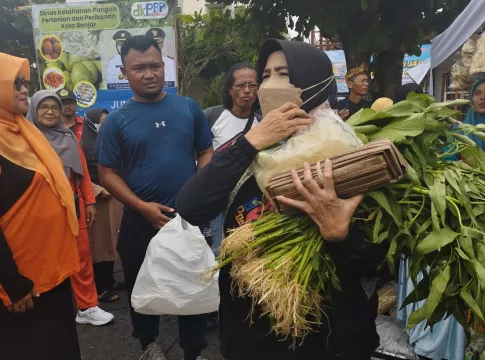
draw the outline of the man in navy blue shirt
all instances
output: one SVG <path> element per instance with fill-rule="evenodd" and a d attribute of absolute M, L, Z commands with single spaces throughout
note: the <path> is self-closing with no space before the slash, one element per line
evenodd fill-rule
<path fill-rule="evenodd" d="M 122 261 L 129 301 L 140 268 L 143 262 L 149 242 L 173 216 L 176 197 L 180 189 L 191 176 L 210 161 L 213 153 L 211 134 L 204 113 L 198 104 L 190 98 L 167 94 L 163 91 L 164 77 L 164 66 L 160 48 L 154 39 L 146 36 L 133 36 L 124 42 L 121 49 L 122 71 L 134 93 L 134 97 L 108 116 L 100 130 L 99 145 L 99 173 L 102 184 L 113 196 L 125 205 L 125 209 L 119 235 L 118 251 Z M 184 360 L 198 360 L 205 345 L 205 315 L 179 317 L 180 346 L 184 349 Z M 133 327 L 133 336 L 140 340 L 144 353 L 139 360 L 165 360 L 162 352 L 155 342 L 159 329 L 159 317 L 137 314 L 130 308 Z M 122 168 L 122 177 L 118 172 Z"/>

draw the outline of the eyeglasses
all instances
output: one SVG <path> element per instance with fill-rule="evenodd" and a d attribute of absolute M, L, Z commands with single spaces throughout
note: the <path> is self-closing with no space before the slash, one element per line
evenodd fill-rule
<path fill-rule="evenodd" d="M 28 80 L 17 78 L 16 78 L 13 83 L 16 90 L 17 91 L 21 91 L 23 85 L 26 89 L 30 89 L 29 88 L 31 82 Z"/>
<path fill-rule="evenodd" d="M 359 84 L 370 84 L 370 80 L 368 79 L 362 79 L 364 80 L 355 81 L 355 80 L 351 82 L 353 82 Z"/>
<path fill-rule="evenodd" d="M 245 82 L 243 83 L 236 83 L 233 85 L 236 89 L 240 90 L 244 90 L 247 87 L 249 87 L 250 90 L 253 90 L 258 89 L 258 84 L 254 82 Z"/>
<path fill-rule="evenodd" d="M 52 106 L 44 105 L 40 105 L 38 108 L 41 112 L 46 113 L 50 110 L 54 113 L 60 113 L 61 109 L 59 106 Z"/>

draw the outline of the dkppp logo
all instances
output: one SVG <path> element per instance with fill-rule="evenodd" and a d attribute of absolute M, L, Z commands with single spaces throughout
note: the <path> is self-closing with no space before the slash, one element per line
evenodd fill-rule
<path fill-rule="evenodd" d="M 162 19 L 167 17 L 169 13 L 169 7 L 165 1 L 152 1 L 150 2 L 138 2 L 132 5 L 132 14 L 133 18 L 138 19 Z"/>

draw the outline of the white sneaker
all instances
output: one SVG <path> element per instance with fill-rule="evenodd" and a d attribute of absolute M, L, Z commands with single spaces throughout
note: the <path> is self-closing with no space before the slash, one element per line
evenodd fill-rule
<path fill-rule="evenodd" d="M 154 342 L 152 342 L 147 348 L 140 358 L 139 360 L 166 360 L 160 347 Z"/>
<path fill-rule="evenodd" d="M 100 308 L 96 306 L 88 309 L 84 311 L 78 311 L 76 318 L 76 322 L 79 324 L 90 324 L 95 326 L 99 326 L 104 325 L 110 323 L 114 319 L 114 315 L 105 311 Z"/>

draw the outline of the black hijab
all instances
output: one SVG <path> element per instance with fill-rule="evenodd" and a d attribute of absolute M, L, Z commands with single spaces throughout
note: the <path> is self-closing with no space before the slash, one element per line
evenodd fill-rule
<path fill-rule="evenodd" d="M 85 155 L 91 180 L 96 184 L 100 184 L 98 172 L 97 145 L 98 130 L 96 126 L 100 124 L 101 115 L 109 112 L 105 109 L 99 108 L 94 108 L 86 112 L 84 116 L 83 129 L 81 144 L 83 151 Z"/>
<path fill-rule="evenodd" d="M 260 52 L 257 66 L 258 74 L 258 82 L 262 83 L 262 77 L 268 57 L 274 52 L 282 50 L 285 54 L 289 68 L 290 83 L 303 90 L 324 81 L 333 75 L 333 65 L 325 52 L 307 43 L 296 41 L 269 39 L 263 45 Z M 322 104 L 328 99 L 331 107 L 334 108 L 337 100 L 337 90 L 336 81 L 332 79 L 332 83 L 326 89 L 302 106 L 302 109 L 308 112 Z M 302 93 L 302 99 L 304 103 L 328 84 L 324 83 Z"/>
<path fill-rule="evenodd" d="M 409 83 L 407 84 L 401 85 L 398 89 L 395 96 L 394 103 L 395 103 L 406 100 L 407 96 L 411 93 L 414 92 L 417 94 L 423 94 L 423 90 L 418 84 L 414 83 Z"/>

